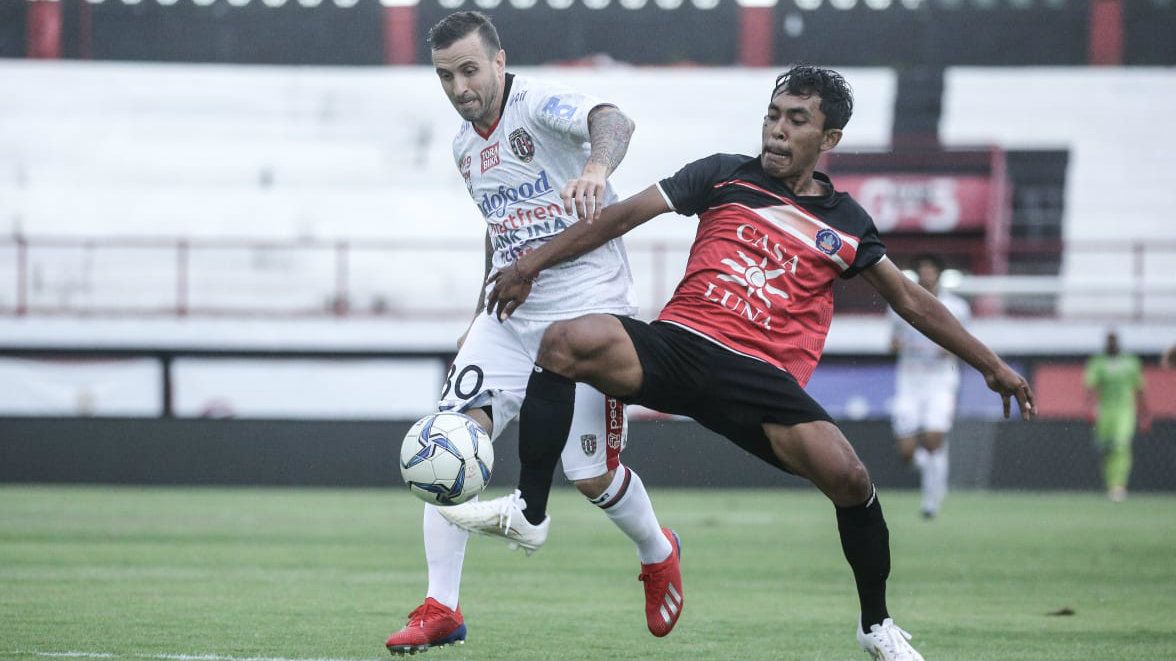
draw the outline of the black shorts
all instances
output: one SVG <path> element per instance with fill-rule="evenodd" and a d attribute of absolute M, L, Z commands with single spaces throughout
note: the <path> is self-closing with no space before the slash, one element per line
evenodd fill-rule
<path fill-rule="evenodd" d="M 745 450 L 776 467 L 786 470 L 773 453 L 762 426 L 766 422 L 788 425 L 817 421 L 833 421 L 828 413 L 808 395 L 789 373 L 759 360 L 734 353 L 707 339 L 673 324 L 657 321 L 649 323 L 617 315 L 632 341 L 644 372 L 643 382 L 637 395 L 622 400 L 666 413 L 687 416 L 734 442 Z"/>

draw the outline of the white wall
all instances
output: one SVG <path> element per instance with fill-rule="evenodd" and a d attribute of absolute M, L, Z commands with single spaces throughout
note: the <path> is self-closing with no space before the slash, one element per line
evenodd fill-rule
<path fill-rule="evenodd" d="M 353 253 L 349 269 L 353 305 L 362 310 L 382 304 L 408 311 L 475 300 L 482 269 L 482 222 L 453 163 L 450 143 L 461 121 L 444 96 L 433 72 L 425 67 L 385 69 L 33 62 L 0 62 L 0 206 L 0 234 L 114 236 L 383 239 L 392 242 L 390 250 Z M 695 159 L 717 151 L 757 152 L 760 121 L 775 74 L 774 70 L 620 69 L 519 69 L 519 73 L 558 80 L 619 104 L 639 125 L 629 153 L 613 180 L 622 195 L 632 194 Z M 31 306 L 126 307 L 165 309 L 176 296 L 175 252 L 164 250 L 39 253 L 31 262 Z M 329 251 L 298 253 L 277 261 L 246 252 L 202 250 L 190 253 L 192 305 L 324 310 L 333 294 L 333 256 Z M 848 148 L 882 148 L 889 139 L 895 80 L 888 70 L 850 70 L 845 73 L 857 90 L 859 109 L 845 143 Z M 654 258 L 638 244 L 632 252 L 643 308 L 657 310 L 680 272 L 694 223 L 667 220 L 640 229 L 633 242 L 672 241 L 679 246 L 653 278 Z M 0 267 L 0 307 L 15 304 L 16 271 Z M 258 184 L 265 171 L 272 184 Z"/>
<path fill-rule="evenodd" d="M 1176 107 L 1176 69 L 1170 68 L 952 68 L 946 76 L 941 134 L 946 145 L 997 145 L 1012 149 L 1069 149 L 1070 157 L 1066 196 L 1065 234 L 1068 239 L 1085 240 L 1153 238 L 1176 239 L 1176 185 L 1176 131 L 1172 122 Z"/>
<path fill-rule="evenodd" d="M 474 299 L 481 269 L 480 221 L 452 163 L 449 141 L 460 122 L 428 68 L 321 68 L 10 61 L 0 65 L 0 234 L 85 235 L 383 239 L 398 250 L 356 255 L 350 270 L 355 305 L 363 307 L 385 301 L 407 310 Z M 1065 235 L 1071 241 L 1145 240 L 1150 245 L 1176 242 L 1176 129 L 1176 69 L 1123 68 L 954 68 L 947 73 L 941 132 L 947 145 L 997 145 L 1010 149 L 1069 149 Z M 617 103 L 638 121 L 638 133 L 614 181 L 622 195 L 632 194 L 691 160 L 716 151 L 756 151 L 761 115 L 775 70 L 721 69 L 617 69 L 522 69 L 518 72 L 559 80 Z M 108 306 L 137 296 L 143 306 L 166 307 L 174 295 L 174 256 L 130 251 L 100 256 L 58 253 L 31 264 L 34 304 Z M 220 300 L 322 310 L 333 296 L 331 255 L 301 254 L 277 261 L 255 254 L 193 253 L 192 303 Z M 1127 315 L 1138 302 L 1122 294 L 1091 295 L 1093 288 L 1130 282 L 1134 266 L 1127 257 L 1088 251 L 1065 256 L 1062 312 L 1077 315 Z M 668 217 L 638 229 L 629 240 L 643 308 L 654 311 L 677 278 L 694 223 Z M 879 149 L 888 146 L 896 82 L 890 69 L 846 70 L 858 101 L 841 150 Z M 1150 290 L 1144 308 L 1171 315 L 1176 299 L 1169 252 L 1149 255 L 1142 270 Z M 17 286 L 12 251 L 0 247 L 0 307 L 11 307 Z M 645 247 L 659 241 L 676 246 L 661 265 Z M 259 185 L 265 171 L 271 185 Z"/>
<path fill-rule="evenodd" d="M 1067 294 L 1060 300 L 1063 315 L 1121 315 L 1131 313 L 1137 303 L 1131 296 L 1092 294 L 1092 290 L 1131 283 L 1135 266 L 1131 253 L 1110 250 L 1110 244 L 1141 240 L 1152 250 L 1142 264 L 1145 288 L 1155 293 L 1144 299 L 1144 311 L 1171 314 L 1176 308 L 1176 280 L 1172 265 L 1176 260 L 1176 89 L 1176 68 L 954 68 L 947 74 L 941 132 L 946 145 L 996 145 L 1009 149 L 1067 149 L 1070 155 L 1065 199 L 1064 240 L 1083 244 L 1084 250 L 1066 252 L 1061 275 Z M 1088 248 L 1101 242 L 1109 244 L 1106 252 Z"/>
<path fill-rule="evenodd" d="M 367 237 L 479 237 L 478 218 L 452 161 L 450 142 L 460 123 L 431 70 L 425 67 L 383 69 L 17 62 L 0 62 L 0 66 L 0 232 L 163 235 Z M 636 120 L 639 128 L 628 157 L 613 179 L 622 194 L 631 194 L 691 161 L 717 151 L 757 151 L 760 121 L 775 71 L 757 69 L 519 69 L 518 73 L 555 79 L 617 103 Z M 893 73 L 883 70 L 853 70 L 845 72 L 857 90 L 859 109 L 845 143 L 847 148 L 882 147 L 888 144 L 895 84 Z M 257 185 L 262 171 L 272 171 L 272 187 Z"/>
<path fill-rule="evenodd" d="M 360 299 L 389 294 L 406 305 L 473 300 L 481 268 L 480 221 L 451 160 L 449 141 L 459 122 L 428 68 L 384 69 L 0 62 L 0 234 L 289 238 L 381 238 L 404 248 L 393 260 L 383 253 L 355 255 L 352 282 Z M 941 130 L 947 144 L 1070 149 L 1065 237 L 1082 241 L 1117 239 L 1176 240 L 1176 129 L 1176 69 L 980 69 L 960 68 L 948 72 Z M 694 159 L 716 151 L 755 152 L 761 115 L 775 70 L 620 69 L 519 70 L 576 86 L 619 104 L 639 125 L 632 147 L 614 181 L 622 195 L 631 194 Z M 260 319 L 0 318 L 0 343 L 14 345 L 450 349 L 466 319 L 319 319 L 273 322 Z M 241 415 L 313 414 L 314 405 L 351 415 L 412 414 L 430 408 L 442 375 L 437 365 L 286 365 L 281 390 L 253 386 L 273 381 L 272 366 L 190 361 L 178 366 L 177 407 L 196 416 L 226 400 Z M 0 392 L 7 411 L 151 415 L 158 410 L 158 367 L 153 361 L 47 364 L 38 361 L 0 360 Z M 171 257 L 123 251 L 97 259 L 62 254 L 34 269 L 46 303 L 81 300 L 96 304 L 137 296 L 142 304 L 166 305 L 174 285 Z M 267 305 L 318 304 L 330 293 L 309 280 L 330 282 L 330 262 L 304 254 L 273 260 L 254 255 L 195 253 L 194 305 L 206 294 Z M 976 332 L 999 350 L 1087 352 L 1098 348 L 1104 326 L 1097 320 L 1061 325 L 988 320 Z M 846 70 L 858 99 L 842 151 L 888 147 L 896 80 L 890 70 Z M 884 352 L 886 329 L 881 319 L 838 318 L 830 337 L 829 352 Z M 649 252 L 631 250 L 644 310 L 656 310 L 656 281 L 672 286 L 681 271 L 681 251 L 670 254 L 657 274 Z M 1094 256 L 1066 260 L 1064 277 L 1072 284 L 1121 278 L 1129 267 Z M 663 219 L 638 229 L 630 246 L 666 241 L 680 245 L 694 235 L 692 221 Z M 1136 324 L 1120 329 L 1132 350 L 1159 351 L 1176 335 L 1172 325 Z M 0 306 L 12 304 L 14 251 L 0 247 Z M 1104 308 L 1071 296 L 1064 304 L 1079 312 L 1116 312 L 1123 300 Z M 1172 284 L 1171 265 L 1154 259 L 1147 266 L 1148 279 Z M 246 273 L 257 286 L 245 291 L 235 285 Z M 428 239 L 442 251 L 421 251 L 417 242 Z M 334 401 L 322 393 L 352 393 L 348 401 Z M 272 186 L 259 186 L 262 171 L 271 172 Z"/>

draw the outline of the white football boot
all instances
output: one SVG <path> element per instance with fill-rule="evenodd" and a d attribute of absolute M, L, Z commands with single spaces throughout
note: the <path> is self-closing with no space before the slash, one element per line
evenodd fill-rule
<path fill-rule="evenodd" d="M 523 548 L 529 556 L 544 544 L 548 535 L 551 519 L 548 515 L 539 525 L 530 524 L 522 513 L 526 506 L 519 490 L 512 493 L 495 499 L 474 501 L 452 506 L 437 508 L 442 516 L 453 524 L 471 532 L 505 539 L 511 548 Z"/>
<path fill-rule="evenodd" d="M 857 629 L 857 639 L 861 647 L 876 661 L 925 661 L 923 656 L 911 646 L 910 642 L 912 636 L 894 624 L 892 618 L 887 618 L 880 624 L 871 625 L 869 634 L 862 630 L 859 617 L 859 623 Z"/>

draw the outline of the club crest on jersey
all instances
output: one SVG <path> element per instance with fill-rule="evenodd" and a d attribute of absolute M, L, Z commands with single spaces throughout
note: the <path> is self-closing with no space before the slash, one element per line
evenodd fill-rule
<path fill-rule="evenodd" d="M 597 451 L 597 438 L 595 434 L 586 434 L 581 436 L 581 447 L 585 455 L 591 456 Z"/>
<path fill-rule="evenodd" d="M 817 248 L 828 255 L 834 255 L 841 249 L 843 242 L 836 232 L 829 229 L 822 229 L 816 233 L 815 241 Z"/>
<path fill-rule="evenodd" d="M 508 140 L 509 145 L 514 155 L 522 161 L 528 163 L 533 160 L 535 153 L 535 147 L 533 137 L 523 128 L 519 128 L 510 133 Z"/>
<path fill-rule="evenodd" d="M 496 166 L 500 164 L 499 147 L 499 143 L 497 142 L 481 151 L 481 173 L 484 173 Z"/>

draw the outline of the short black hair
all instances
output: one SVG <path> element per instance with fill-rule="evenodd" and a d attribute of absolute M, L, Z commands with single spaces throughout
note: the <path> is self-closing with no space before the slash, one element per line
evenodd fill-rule
<path fill-rule="evenodd" d="M 782 93 L 800 96 L 808 96 L 815 94 L 821 98 L 820 109 L 825 116 L 825 124 L 822 129 L 843 129 L 853 114 L 853 93 L 847 81 L 837 72 L 831 69 L 805 65 L 798 65 L 777 77 L 771 99 Z"/>
<path fill-rule="evenodd" d="M 488 17 L 483 13 L 476 11 L 462 11 L 450 14 L 433 26 L 427 33 L 426 42 L 432 50 L 439 50 L 447 47 L 477 30 L 483 44 L 491 55 L 496 54 L 501 48 L 501 43 L 496 29 Z"/>
<path fill-rule="evenodd" d="M 946 262 L 941 256 L 929 253 L 915 255 L 911 262 L 912 268 L 916 269 L 923 264 L 931 264 L 941 274 L 946 268 Z"/>

